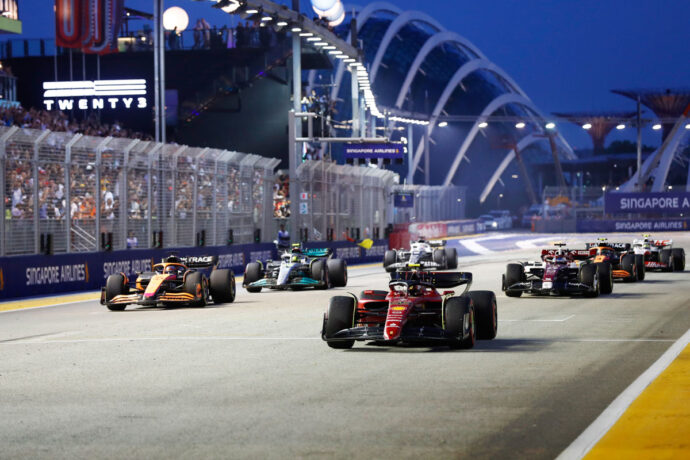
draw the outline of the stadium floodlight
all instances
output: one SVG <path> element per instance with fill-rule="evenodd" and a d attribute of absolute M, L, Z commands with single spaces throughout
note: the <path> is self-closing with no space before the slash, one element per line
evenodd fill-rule
<path fill-rule="evenodd" d="M 330 49 L 329 54 L 336 55 L 343 54 L 343 52 L 339 50 L 331 50 Z"/>
<path fill-rule="evenodd" d="M 256 14 L 260 11 L 258 9 L 252 8 L 250 9 L 245 10 L 245 13 L 248 15 Z"/>
<path fill-rule="evenodd" d="M 347 59 L 347 55 L 341 54 L 339 55 L 334 56 L 339 59 Z"/>
<path fill-rule="evenodd" d="M 440 128 L 446 127 L 448 126 L 448 122 L 444 121 L 443 121 L 439 123 L 438 122 L 438 127 L 442 127 Z"/>
<path fill-rule="evenodd" d="M 178 32 L 182 32 L 186 29 L 189 23 L 189 19 L 188 15 L 185 10 L 177 6 L 173 6 L 164 11 L 163 16 L 163 26 L 165 30 L 172 30 L 176 28 Z"/>
<path fill-rule="evenodd" d="M 293 27 L 291 30 L 291 32 L 295 33 L 300 32 L 303 30 L 299 27 Z"/>
<path fill-rule="evenodd" d="M 616 127 L 617 130 L 622 130 L 626 128 L 626 125 L 622 123 L 620 125 L 619 123 Z"/>
<path fill-rule="evenodd" d="M 689 123 L 685 125 L 685 129 L 690 130 L 690 123 Z"/>
<path fill-rule="evenodd" d="M 329 50 L 335 50 L 336 48 L 335 46 L 331 45 L 327 46 L 325 46 L 324 49 Z"/>
<path fill-rule="evenodd" d="M 329 10 L 335 6 L 340 0 L 310 0 L 313 8 L 317 14 L 321 11 L 325 11 Z"/>
<path fill-rule="evenodd" d="M 329 43 L 321 41 L 317 41 L 312 43 L 314 46 L 323 47 L 324 47 Z"/>
<path fill-rule="evenodd" d="M 653 130 L 660 130 L 662 127 L 662 125 L 658 123 L 656 125 L 655 123 L 652 127 Z"/>
<path fill-rule="evenodd" d="M 479 129 L 480 128 L 486 128 L 488 126 L 488 122 L 484 121 L 483 121 L 478 124 Z"/>
<path fill-rule="evenodd" d="M 301 32 L 299 35 L 299 36 L 304 37 L 311 37 L 315 34 L 308 32 Z"/>
<path fill-rule="evenodd" d="M 344 63 L 353 63 L 357 61 L 353 58 L 352 58 L 349 57 L 344 60 Z"/>
<path fill-rule="evenodd" d="M 279 27 L 284 27 L 288 25 L 288 22 L 284 21 L 280 21 L 275 25 Z"/>
<path fill-rule="evenodd" d="M 518 179 L 519 176 L 517 174 L 513 174 L 511 177 L 514 179 Z"/>
<path fill-rule="evenodd" d="M 521 129 L 525 128 L 526 124 L 523 122 L 519 122 L 515 124 L 515 128 L 520 129 Z"/>
<path fill-rule="evenodd" d="M 545 128 L 550 130 L 555 129 L 555 125 L 556 126 L 554 122 L 548 122 L 545 126 Z"/>
<path fill-rule="evenodd" d="M 592 124 L 590 123 L 586 123 L 582 125 L 582 128 L 586 130 L 588 130 L 592 128 Z"/>
<path fill-rule="evenodd" d="M 320 37 L 309 37 L 308 36 L 307 41 L 312 42 L 320 41 L 321 40 Z"/>

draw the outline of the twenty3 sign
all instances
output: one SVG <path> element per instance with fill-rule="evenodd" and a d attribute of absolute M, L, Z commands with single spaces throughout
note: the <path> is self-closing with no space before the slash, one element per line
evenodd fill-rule
<path fill-rule="evenodd" d="M 99 109 L 143 109 L 147 107 L 147 96 L 146 79 L 123 79 L 117 80 L 78 81 L 62 82 L 43 82 L 43 103 L 46 110 L 71 110 L 76 109 L 80 110 Z"/>

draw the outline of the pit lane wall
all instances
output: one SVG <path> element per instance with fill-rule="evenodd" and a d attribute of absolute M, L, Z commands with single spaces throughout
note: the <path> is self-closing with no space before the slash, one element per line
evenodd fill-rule
<path fill-rule="evenodd" d="M 400 248 L 409 249 L 410 241 L 415 240 L 421 237 L 428 239 L 435 239 L 465 235 L 484 232 L 486 228 L 481 221 L 474 219 L 461 220 L 402 224 L 396 225 L 389 237 L 389 249 L 396 249 Z"/>
<path fill-rule="evenodd" d="M 151 249 L 141 249 L 106 252 L 51 255 L 53 256 L 38 255 L 0 258 L 0 300 L 7 299 L 74 292 L 98 290 L 104 285 L 109 274 L 124 272 L 133 280 L 138 272 L 150 270 L 152 263 L 157 262 L 174 252 L 182 256 L 219 256 L 219 268 L 232 268 L 236 276 L 242 274 L 246 263 L 257 260 L 265 261 L 277 257 L 277 251 L 274 245 L 269 243 L 239 245 L 210 247 Z M 382 261 L 384 253 L 388 246 L 388 240 L 376 240 L 370 250 L 366 250 L 350 242 L 316 242 L 306 243 L 305 247 L 316 248 L 331 247 L 334 251 L 334 257 L 343 258 L 349 265 Z"/>

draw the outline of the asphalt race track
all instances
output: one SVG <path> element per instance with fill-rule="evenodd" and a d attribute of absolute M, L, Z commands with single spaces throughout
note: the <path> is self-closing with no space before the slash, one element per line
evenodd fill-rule
<path fill-rule="evenodd" d="M 614 399 L 690 327 L 690 270 L 682 273 L 648 273 L 645 281 L 633 284 L 615 283 L 613 295 L 594 299 L 543 297 L 506 298 L 499 289 L 506 261 L 537 258 L 537 249 L 524 249 L 461 258 L 460 269 L 474 272 L 474 289 L 494 289 L 498 295 L 499 336 L 468 351 L 450 351 L 444 348 L 381 348 L 357 343 L 351 351 L 331 350 L 320 338 L 322 315 L 330 297 L 339 292 L 386 287 L 387 277 L 381 267 L 351 267 L 349 287 L 330 291 L 239 293 L 236 303 L 199 309 L 141 308 L 112 313 L 94 301 L 45 308 L 0 313 L 0 442 L 2 458 L 423 458 L 554 458 L 568 446 Z M 690 234 L 673 234 L 674 242 L 690 251 Z"/>

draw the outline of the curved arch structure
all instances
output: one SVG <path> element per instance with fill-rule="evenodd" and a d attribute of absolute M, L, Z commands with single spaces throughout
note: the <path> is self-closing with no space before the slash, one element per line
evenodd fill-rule
<path fill-rule="evenodd" d="M 515 149 L 512 149 L 501 162 L 495 171 L 481 194 L 479 199 L 480 203 L 484 203 L 496 184 L 509 165 L 515 157 Z M 544 141 L 544 137 L 538 137 L 533 134 L 530 134 L 519 141 L 517 145 L 518 150 L 522 151 L 530 145 L 539 141 Z"/>
<path fill-rule="evenodd" d="M 423 23 L 438 31 L 428 38 L 417 53 L 398 92 L 394 108 L 401 109 L 416 77 L 420 72 L 424 63 L 435 48 L 446 43 L 453 43 L 471 59 L 464 63 L 447 83 L 430 116 L 429 135 L 433 132 L 435 126 L 458 85 L 469 75 L 476 71 L 483 70 L 493 73 L 503 82 L 507 92 L 497 95 L 484 109 L 463 141 L 444 180 L 443 185 L 450 184 L 480 129 L 478 126 L 482 119 L 486 118 L 505 105 L 516 104 L 526 108 L 529 116 L 538 127 L 546 118 L 515 81 L 501 68 L 487 59 L 483 53 L 467 39 L 453 32 L 448 31 L 434 19 L 423 13 L 414 11 L 404 12 L 390 2 L 372 2 L 357 13 L 357 32 L 361 31 L 367 21 L 377 13 L 388 12 L 396 16 L 386 28 L 369 70 L 370 82 L 374 84 L 379 69 L 393 40 L 404 27 L 411 23 Z M 496 170 L 481 196 L 481 201 L 485 200 L 502 174 L 514 158 L 515 154 L 513 150 L 506 157 Z M 339 62 L 337 68 L 331 95 L 332 100 L 337 100 L 346 67 L 343 62 Z M 559 132 L 556 138 L 563 149 L 559 149 L 562 156 L 572 159 L 576 157 L 571 148 Z M 412 171 L 416 171 L 423 155 L 424 141 L 420 140 L 413 157 Z M 533 133 L 518 141 L 518 148 L 523 148 L 539 140 Z"/>

